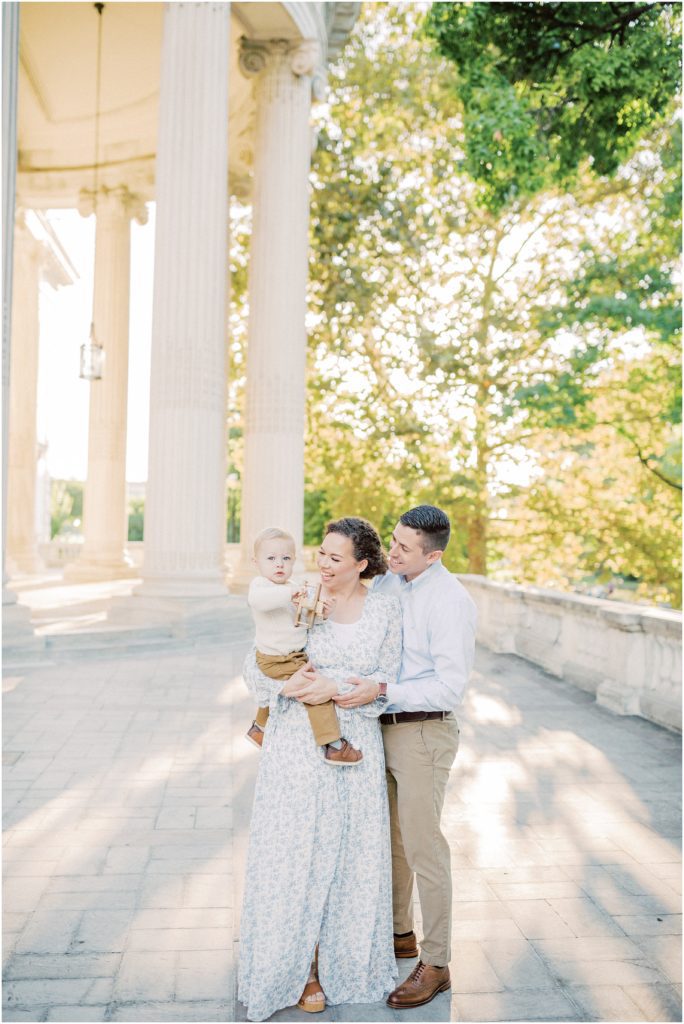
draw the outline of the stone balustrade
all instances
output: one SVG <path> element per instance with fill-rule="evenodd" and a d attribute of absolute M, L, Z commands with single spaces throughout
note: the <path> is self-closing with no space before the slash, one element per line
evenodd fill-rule
<path fill-rule="evenodd" d="M 681 730 L 682 708 L 682 614 L 675 611 L 587 597 L 526 586 L 496 583 L 480 576 L 462 575 L 461 579 L 479 608 L 478 640 L 493 651 L 516 654 L 595 695 L 598 703 L 619 714 L 637 715 L 670 729 Z"/>
<path fill-rule="evenodd" d="M 599 704 L 619 714 L 636 715 L 680 732 L 682 713 L 682 614 L 675 611 L 588 597 L 533 587 L 498 583 L 477 575 L 459 576 L 478 607 L 478 641 L 495 652 L 517 654 L 555 676 L 594 694 Z M 38 546 L 46 566 L 57 567 L 75 557 L 78 546 L 56 537 L 51 543 Z M 225 544 L 224 561 L 229 585 L 234 594 L 247 588 L 235 582 L 241 556 L 240 544 Z M 131 576 L 137 576 L 143 559 L 143 542 L 128 542 L 127 551 L 133 566 Z M 315 573 L 317 548 L 306 546 L 301 553 L 306 573 Z"/>

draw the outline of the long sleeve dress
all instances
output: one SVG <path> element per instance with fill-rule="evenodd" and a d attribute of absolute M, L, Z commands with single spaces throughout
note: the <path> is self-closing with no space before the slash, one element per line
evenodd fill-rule
<path fill-rule="evenodd" d="M 257 779 L 251 825 L 241 923 L 238 994 L 250 1020 L 263 1021 L 278 1009 L 296 1004 L 304 988 L 317 943 L 320 982 L 329 1004 L 378 1002 L 393 987 L 397 975 L 393 947 L 390 834 L 382 739 L 378 718 L 387 702 L 381 699 L 357 709 L 338 709 L 341 734 L 363 752 L 364 760 L 355 766 L 335 767 L 324 762 L 314 741 L 306 709 L 300 702 L 279 695 L 284 683 L 268 679 L 258 670 L 252 652 L 245 663 L 245 680 L 260 704 L 268 700 L 270 708 Z M 310 629 L 307 652 L 316 669 L 338 683 L 339 693 L 351 691 L 350 676 L 363 676 L 390 683 L 396 681 L 401 661 L 401 611 L 397 598 L 368 591 L 357 630 L 348 644 L 339 643 L 329 622 Z"/>

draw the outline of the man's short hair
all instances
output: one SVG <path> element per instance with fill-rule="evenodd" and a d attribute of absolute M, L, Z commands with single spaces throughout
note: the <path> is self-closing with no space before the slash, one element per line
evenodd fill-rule
<path fill-rule="evenodd" d="M 421 534 L 420 541 L 424 555 L 436 550 L 442 551 L 446 549 L 450 536 L 450 520 L 444 511 L 432 505 L 420 505 L 404 513 L 400 518 L 401 524 L 415 530 Z"/>
<path fill-rule="evenodd" d="M 269 540 L 280 539 L 284 539 L 290 541 L 294 550 L 296 547 L 295 541 L 291 534 L 279 528 L 271 527 L 263 530 L 258 534 L 254 541 L 254 555 L 257 556 L 260 546 L 265 542 Z"/>

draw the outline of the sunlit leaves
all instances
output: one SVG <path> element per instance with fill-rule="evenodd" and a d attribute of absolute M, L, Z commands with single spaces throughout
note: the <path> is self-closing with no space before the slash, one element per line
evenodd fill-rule
<path fill-rule="evenodd" d="M 516 199 L 554 185 L 570 186 L 583 163 L 589 161 L 598 175 L 611 175 L 631 155 L 640 139 L 665 115 L 681 84 L 678 3 L 580 2 L 500 2 L 433 2 L 425 27 L 441 54 L 454 63 L 454 87 L 464 105 L 466 168 L 480 186 L 483 204 L 497 212 Z"/>

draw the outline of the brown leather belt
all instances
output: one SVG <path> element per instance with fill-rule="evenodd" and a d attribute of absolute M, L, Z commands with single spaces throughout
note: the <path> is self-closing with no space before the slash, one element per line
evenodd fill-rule
<path fill-rule="evenodd" d="M 378 716 L 382 725 L 395 724 L 399 724 L 405 722 L 415 722 L 429 720 L 443 720 L 451 713 L 446 711 L 419 711 L 413 712 L 386 713 Z"/>

